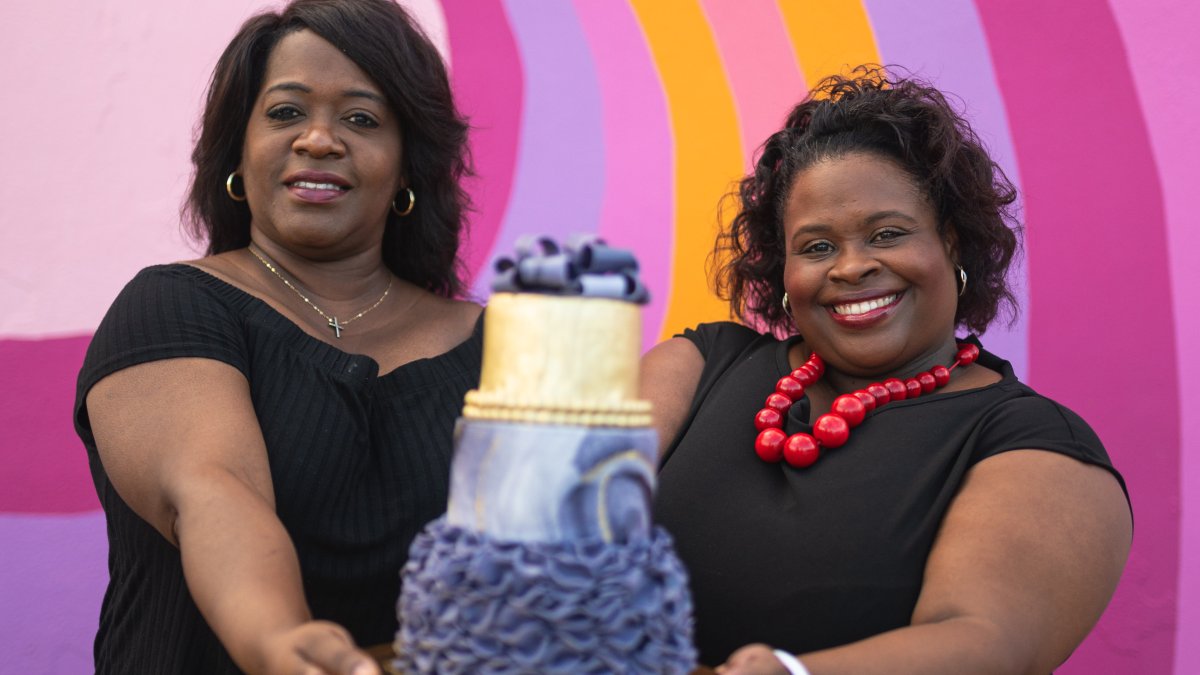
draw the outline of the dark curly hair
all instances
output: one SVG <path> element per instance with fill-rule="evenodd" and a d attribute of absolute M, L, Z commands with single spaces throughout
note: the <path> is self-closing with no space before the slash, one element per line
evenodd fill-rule
<path fill-rule="evenodd" d="M 982 334 L 1002 309 L 1015 319 L 1017 307 L 1005 275 L 1018 247 L 1019 224 L 1012 208 L 1017 196 L 1015 188 L 985 150 L 977 135 L 941 92 L 916 78 L 896 76 L 894 68 L 859 66 L 850 77 L 832 76 L 822 81 L 790 112 L 783 129 L 773 134 L 761 148 L 753 173 L 740 180 L 737 191 L 726 198 L 738 200 L 737 215 L 720 231 L 711 259 L 718 295 L 729 302 L 733 316 L 781 335 L 796 332 L 782 308 L 783 276 L 786 251 L 782 217 L 796 174 L 820 161 L 859 152 L 872 153 L 893 160 L 912 177 L 935 210 L 940 235 L 956 237 L 958 261 L 970 278 L 965 293 L 959 298 L 955 323 Z"/>
<path fill-rule="evenodd" d="M 380 87 L 399 120 L 404 146 L 402 166 L 397 167 L 417 197 L 417 208 L 402 220 L 390 212 L 383 242 L 383 261 L 395 275 L 447 298 L 460 294 L 464 287 L 458 252 L 464 217 L 471 204 L 459 181 L 471 172 L 466 144 L 468 125 L 454 104 L 444 64 L 435 47 L 400 6 L 390 0 L 294 0 L 279 12 L 266 12 L 248 19 L 223 52 L 213 72 L 198 136 L 192 155 L 194 174 L 182 215 L 185 226 L 198 241 L 207 241 L 209 255 L 248 246 L 251 216 L 248 205 L 231 200 L 225 192 L 225 179 L 239 164 L 250 112 L 261 88 L 268 57 L 282 36 L 305 28 L 336 46 Z"/>

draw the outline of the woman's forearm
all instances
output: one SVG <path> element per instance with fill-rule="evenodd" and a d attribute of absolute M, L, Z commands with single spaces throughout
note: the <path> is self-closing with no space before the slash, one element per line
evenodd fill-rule
<path fill-rule="evenodd" d="M 1034 664 L 1032 651 L 1012 636 L 1005 635 L 1000 627 L 984 620 L 972 618 L 953 618 L 942 621 L 904 627 L 840 647 L 802 655 L 801 660 L 813 675 L 837 675 L 851 673 L 858 675 L 918 673 L 922 674 L 995 673 L 1013 674 L 1031 672 L 1050 672 L 1056 664 Z"/>
<path fill-rule="evenodd" d="M 198 608 L 237 664 L 247 672 L 264 672 L 267 666 L 266 643 L 270 638 L 311 619 L 305 599 L 297 556 L 289 536 L 267 500 L 230 472 L 215 467 L 202 476 L 189 476 L 188 485 L 179 489 L 173 501 L 176 509 L 175 530 L 181 553 L 185 579 Z"/>

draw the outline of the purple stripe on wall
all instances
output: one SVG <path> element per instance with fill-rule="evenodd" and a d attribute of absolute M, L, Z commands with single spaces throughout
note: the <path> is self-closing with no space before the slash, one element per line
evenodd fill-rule
<path fill-rule="evenodd" d="M 600 214 L 599 234 L 614 246 L 633 249 L 638 257 L 641 278 L 650 292 L 651 300 L 643 312 L 643 350 L 657 343 L 668 298 L 673 241 L 673 143 L 665 95 L 644 35 L 631 8 L 627 4 L 601 0 L 575 0 L 574 4 L 590 46 L 601 91 L 605 158 L 605 192 Z"/>
<path fill-rule="evenodd" d="M 470 229 L 463 248 L 462 257 L 472 278 L 477 277 L 480 269 L 489 263 L 493 244 L 509 202 L 514 178 L 524 86 L 519 54 L 501 0 L 442 0 L 451 49 L 452 81 L 457 103 L 471 124 L 470 144 L 476 175 L 465 183 L 474 201 L 475 212 L 469 216 Z"/>
<path fill-rule="evenodd" d="M 0 513 L 70 513 L 97 509 L 99 505 L 90 478 L 86 453 L 73 428 L 72 413 L 76 378 L 91 336 L 41 340 L 0 340 L 0 371 L 6 384 L 0 390 L 0 467 Z"/>
<path fill-rule="evenodd" d="M 1176 578 L 1179 552 L 1179 407 L 1166 236 L 1161 189 L 1123 45 L 1107 4 L 1099 0 L 1049 4 L 1031 0 L 1002 1 L 977 1 L 1006 105 L 1026 195 L 1029 278 L 1033 297 L 1030 318 L 1032 385 L 1079 412 L 1097 430 L 1129 485 L 1137 526 L 1131 557 L 1118 592 L 1099 626 L 1061 672 L 1169 673 L 1173 662 Z"/>
<path fill-rule="evenodd" d="M 864 0 L 884 63 L 900 65 L 929 80 L 940 89 L 960 100 L 974 129 L 1011 181 L 1019 186 L 1019 177 L 1004 107 L 979 17 L 973 5 L 955 0 Z M 984 340 L 988 349 L 1010 361 L 1020 379 L 1028 380 L 1028 287 L 1024 259 L 1020 258 L 1010 267 L 1009 278 L 1021 312 L 1011 328 L 1001 319 L 989 329 Z"/>
<path fill-rule="evenodd" d="M 108 580 L 106 560 L 107 546 L 104 516 L 99 512 L 65 516 L 0 515 L 0 609 L 0 652 L 4 655 L 0 671 L 8 673 L 93 673 L 92 641 L 97 629 L 100 603 Z"/>
<path fill-rule="evenodd" d="M 544 3 L 527 0 L 508 0 L 505 4 L 525 69 L 525 95 L 520 146 L 511 202 L 493 246 L 492 256 L 511 255 L 516 238 L 524 234 L 542 234 L 562 241 L 575 232 L 595 233 L 598 228 L 601 199 L 604 189 L 604 143 L 599 87 L 586 40 L 571 4 L 558 2 Z M 494 274 L 490 265 L 482 268 L 473 286 L 478 297 L 487 297 Z"/>

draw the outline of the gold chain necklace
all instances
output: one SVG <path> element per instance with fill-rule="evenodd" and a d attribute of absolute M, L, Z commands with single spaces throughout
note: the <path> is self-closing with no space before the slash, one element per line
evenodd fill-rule
<path fill-rule="evenodd" d="M 251 242 L 247 248 L 267 269 L 277 277 L 290 289 L 294 292 L 308 305 L 327 321 L 328 326 L 334 331 L 336 338 L 340 339 L 342 330 L 346 326 L 367 314 L 380 305 L 388 295 L 395 277 L 389 274 L 389 283 L 382 296 L 373 304 L 347 320 L 341 321 L 335 316 L 328 315 L 291 282 L 281 274 L 275 265 Z"/>

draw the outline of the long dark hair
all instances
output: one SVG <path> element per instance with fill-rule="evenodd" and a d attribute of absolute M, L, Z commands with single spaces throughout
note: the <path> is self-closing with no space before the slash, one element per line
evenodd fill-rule
<path fill-rule="evenodd" d="M 461 186 L 461 179 L 470 172 L 466 143 L 468 127 L 454 103 L 444 65 L 435 47 L 400 6 L 389 0 L 294 0 L 280 12 L 265 12 L 247 20 L 220 57 L 212 75 L 200 129 L 192 155 L 194 174 L 182 215 L 185 226 L 196 239 L 207 242 L 209 255 L 247 246 L 250 240 L 250 211 L 245 203 L 231 200 L 225 190 L 225 179 L 239 164 L 250 112 L 261 88 L 268 57 L 282 36 L 306 28 L 334 45 L 379 85 L 399 119 L 404 145 L 402 166 L 397 167 L 417 197 L 417 207 L 403 220 L 391 212 L 383 241 L 383 261 L 394 274 L 432 292 L 448 297 L 458 295 L 464 287 L 458 253 L 465 212 L 470 208 L 469 198 Z"/>
<path fill-rule="evenodd" d="M 852 77 L 832 76 L 822 81 L 790 113 L 783 128 L 766 140 L 752 173 L 741 180 L 736 193 L 728 197 L 738 201 L 738 213 L 719 234 L 711 260 L 719 263 L 714 275 L 719 295 L 730 302 L 733 315 L 782 335 L 796 331 L 782 307 L 785 248 L 782 215 L 797 173 L 823 160 L 863 151 L 891 159 L 910 174 L 934 207 L 941 236 L 955 236 L 958 261 L 970 279 L 956 310 L 955 323 L 982 334 L 1003 308 L 1015 318 L 1016 304 L 1005 275 L 1018 247 L 1019 226 L 1012 207 L 1018 193 L 987 152 L 968 123 L 936 88 L 913 77 L 898 77 L 882 67 L 859 66 Z"/>

